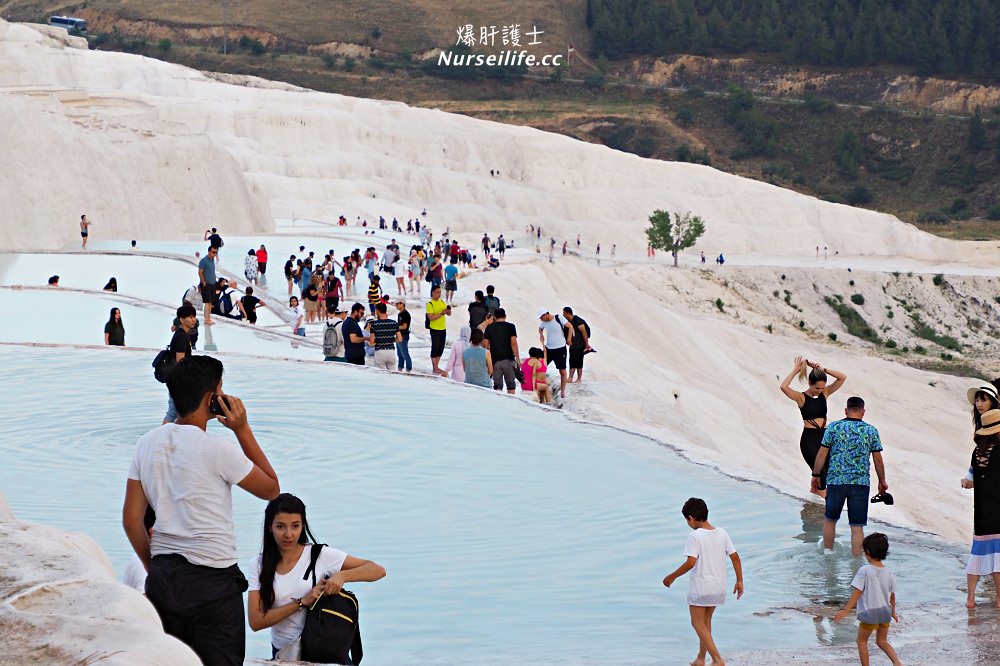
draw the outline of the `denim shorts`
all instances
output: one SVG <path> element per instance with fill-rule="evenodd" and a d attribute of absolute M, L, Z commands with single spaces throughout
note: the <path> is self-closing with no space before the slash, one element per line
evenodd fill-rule
<path fill-rule="evenodd" d="M 846 500 L 849 522 L 850 526 L 865 526 L 867 522 L 870 486 L 866 485 L 839 485 L 827 484 L 825 518 L 834 522 L 838 521 L 841 515 Z"/>

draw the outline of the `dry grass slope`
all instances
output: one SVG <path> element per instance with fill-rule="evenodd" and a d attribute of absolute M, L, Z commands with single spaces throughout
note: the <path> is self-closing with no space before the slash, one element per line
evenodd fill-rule
<path fill-rule="evenodd" d="M 455 43 L 457 26 L 467 24 L 480 26 L 520 24 L 525 31 L 536 25 L 545 32 L 541 43 L 561 52 L 569 39 L 590 40 L 584 25 L 586 3 L 582 0 L 555 3 L 542 0 L 519 0 L 515 7 L 508 3 L 485 3 L 474 0 L 381 0 L 369 4 L 345 0 L 288 0 L 279 6 L 269 0 L 242 0 L 228 3 L 229 22 L 237 36 L 241 25 L 269 31 L 284 39 L 307 44 L 319 44 L 333 41 L 369 44 L 393 52 L 416 52 Z M 223 2 L 191 2 L 187 0 L 88 0 L 84 5 L 32 0 L 0 0 L 0 15 L 16 20 L 37 20 L 43 15 L 63 11 L 85 15 L 88 11 L 107 12 L 129 19 L 145 19 L 191 26 L 217 26 L 223 23 Z M 381 33 L 379 39 L 372 36 L 376 27 Z"/>

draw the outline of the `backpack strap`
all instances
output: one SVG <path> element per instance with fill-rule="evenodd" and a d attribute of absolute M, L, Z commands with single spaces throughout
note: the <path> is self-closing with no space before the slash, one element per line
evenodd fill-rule
<path fill-rule="evenodd" d="M 356 624 L 356 628 L 354 638 L 350 650 L 350 654 L 352 662 L 356 666 L 361 663 L 363 655 L 363 648 L 359 624 Z"/>
<path fill-rule="evenodd" d="M 311 544 L 310 564 L 303 577 L 303 580 L 308 580 L 310 573 L 312 576 L 312 583 L 314 587 L 317 583 L 315 570 L 322 548 L 327 544 Z"/>

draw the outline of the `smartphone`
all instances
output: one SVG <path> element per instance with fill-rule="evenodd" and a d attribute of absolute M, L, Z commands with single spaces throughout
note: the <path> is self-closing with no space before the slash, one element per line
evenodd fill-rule
<path fill-rule="evenodd" d="M 222 396 L 215 394 L 211 397 L 209 406 L 211 415 L 217 415 L 221 416 L 223 413 L 219 403 Z M 228 401 L 225 406 L 228 408 Z"/>

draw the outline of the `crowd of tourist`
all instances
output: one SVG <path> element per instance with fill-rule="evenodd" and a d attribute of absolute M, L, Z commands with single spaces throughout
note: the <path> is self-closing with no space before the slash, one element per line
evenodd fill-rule
<path fill-rule="evenodd" d="M 329 547 L 314 547 L 303 501 L 280 490 L 277 476 L 254 436 L 241 401 L 222 392 L 222 362 L 193 354 L 198 339 L 197 296 L 203 300 L 205 325 L 215 316 L 253 321 L 261 302 L 253 288 L 265 284 L 267 249 L 249 250 L 244 263 L 245 295 L 237 299 L 236 286 L 217 274 L 216 261 L 223 242 L 213 228 L 209 249 L 198 265 L 199 282 L 176 313 L 167 357 L 174 366 L 166 377 L 168 405 L 162 426 L 139 439 L 127 484 L 122 525 L 137 555 L 129 573 L 157 609 L 166 630 L 191 646 L 206 663 L 242 663 L 244 649 L 242 593 L 248 589 L 247 613 L 252 630 L 271 629 L 273 657 L 306 658 L 303 636 L 311 607 L 322 598 L 339 595 L 347 581 L 376 581 L 386 574 L 382 566 Z M 324 360 L 399 372 L 413 372 L 411 301 L 422 303 L 431 373 L 454 381 L 513 394 L 519 389 L 544 404 L 567 398 L 567 387 L 582 382 L 585 357 L 593 351 L 590 324 L 572 308 L 537 307 L 534 320 L 520 323 L 533 343 L 523 355 L 518 332 L 493 284 L 475 292 L 464 310 L 455 303 L 463 273 L 476 267 L 475 257 L 445 234 L 434 245 L 413 244 L 404 252 L 394 238 L 382 251 L 371 245 L 338 259 L 332 249 L 321 258 L 303 246 L 284 263 L 289 295 L 288 321 L 294 335 L 306 336 L 309 324 L 321 324 Z M 850 583 L 851 597 L 834 619 L 839 622 L 857 607 L 859 657 L 866 664 L 871 634 L 893 664 L 901 663 L 887 636 L 896 614 L 896 578 L 884 565 L 890 546 L 885 534 L 864 535 L 871 503 L 892 504 L 878 429 L 865 421 L 865 401 L 857 395 L 845 400 L 844 419 L 828 422 L 828 399 L 847 383 L 847 375 L 799 356 L 779 389 L 798 406 L 803 423 L 799 450 L 812 471 L 810 490 L 824 500 L 823 546 L 833 550 L 837 526 L 846 505 L 852 554 L 866 559 Z M 999 380 L 969 389 L 975 447 L 962 487 L 974 490 L 974 538 L 967 566 L 967 606 L 973 609 L 978 578 L 988 576 L 1000 587 L 1000 463 L 991 457 L 1000 437 Z M 691 532 L 681 565 L 662 580 L 667 588 L 690 571 L 691 583 L 687 599 L 699 647 L 695 664 L 724 663 L 712 634 L 712 614 L 727 598 L 726 559 L 731 561 L 737 579 L 732 591 L 738 600 L 744 593 L 744 569 L 727 532 L 709 523 L 707 503 L 692 497 L 681 510 Z M 261 551 L 246 580 L 236 565 L 231 503 L 233 484 L 268 502 Z M 112 308 L 105 330 L 105 345 L 125 345 L 120 309 Z M 188 512 L 174 500 L 195 493 L 204 498 L 210 512 Z M 495 242 L 484 234 L 482 252 L 502 258 L 510 246 L 501 234 Z M 236 442 L 206 434 L 206 423 L 216 418 L 234 433 Z M 165 467 L 160 463 L 167 448 L 179 451 L 183 461 Z M 364 300 L 355 301 L 358 276 L 368 284 Z M 395 280 L 396 295 L 385 294 L 382 277 Z M 790 386 L 798 376 L 808 387 L 802 392 Z M 877 492 L 872 496 L 871 467 L 877 476 Z M 448 347 L 448 328 L 460 331 Z"/>

